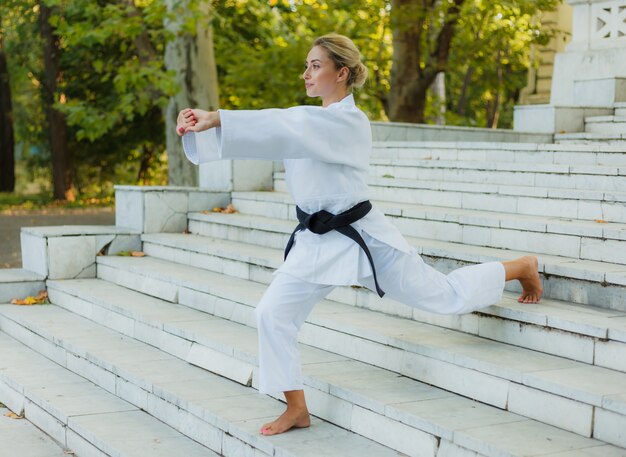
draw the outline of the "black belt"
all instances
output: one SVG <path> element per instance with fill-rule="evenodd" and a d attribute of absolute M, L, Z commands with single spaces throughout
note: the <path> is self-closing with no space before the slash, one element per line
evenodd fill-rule
<path fill-rule="evenodd" d="M 334 215 L 324 210 L 319 211 L 309 215 L 297 206 L 296 211 L 299 224 L 292 233 L 285 249 L 284 258 L 286 259 L 294 243 L 295 234 L 300 230 L 307 229 L 316 234 L 322 235 L 331 231 L 335 230 L 356 242 L 364 251 L 368 259 L 372 269 L 376 290 L 379 296 L 383 297 L 384 293 L 380 288 L 378 284 L 374 263 L 370 252 L 365 242 L 359 233 L 350 225 L 364 217 L 372 208 L 370 201 L 364 201 L 337 215 Z"/>

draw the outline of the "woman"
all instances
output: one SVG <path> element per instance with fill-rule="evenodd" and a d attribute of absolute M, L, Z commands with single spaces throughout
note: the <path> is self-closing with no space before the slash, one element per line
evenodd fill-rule
<path fill-rule="evenodd" d="M 284 392 L 288 408 L 280 417 L 262 427 L 261 434 L 272 435 L 311 425 L 305 400 L 297 342 L 298 331 L 314 305 L 339 285 L 362 285 L 410 306 L 441 314 L 463 314 L 497 303 L 501 298 L 505 282 L 517 278 L 524 288 L 519 302 L 538 303 L 542 293 L 536 258 L 529 256 L 506 262 L 492 262 L 460 268 L 446 276 L 428 266 L 380 211 L 370 206 L 366 181 L 372 144 L 369 120 L 355 105 L 351 91 L 365 82 L 367 71 L 353 42 L 344 36 L 332 34 L 317 38 L 307 56 L 303 78 L 308 96 L 322 98 L 322 106 L 299 106 L 291 108 L 245 111 L 185 109 L 179 113 L 177 129 L 183 140 L 186 156 L 195 164 L 224 158 L 284 160 L 287 186 L 297 205 L 300 224 L 289 243 L 284 264 L 274 273 L 274 278 L 256 309 L 259 337 L 260 393 Z"/>

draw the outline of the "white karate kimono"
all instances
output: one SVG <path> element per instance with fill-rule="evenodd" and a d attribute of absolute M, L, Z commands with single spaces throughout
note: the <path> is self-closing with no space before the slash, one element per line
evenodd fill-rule
<path fill-rule="evenodd" d="M 366 115 L 356 107 L 351 94 L 327 107 L 301 106 L 286 109 L 244 110 L 220 110 L 221 127 L 198 133 L 189 132 L 183 136 L 183 146 L 188 159 L 195 164 L 221 159 L 259 159 L 284 161 L 287 187 L 296 204 L 309 214 L 322 210 L 338 214 L 369 198 L 367 182 L 370 152 L 372 148 L 371 129 Z M 351 239 L 335 231 L 320 236 L 304 229 L 296 235 L 295 243 L 283 265 L 275 272 L 276 276 L 257 308 L 260 364 L 260 391 L 264 393 L 302 389 L 302 378 L 297 347 L 297 333 L 315 303 L 327 295 L 335 286 L 361 284 L 375 291 L 371 267 L 363 250 Z M 499 261 L 462 268 L 445 275 L 428 266 L 381 211 L 374 207 L 365 217 L 352 225 L 362 235 L 372 254 L 380 286 L 388 297 L 421 309 L 444 314 L 461 314 L 493 304 L 500 300 L 504 286 L 504 267 Z"/>

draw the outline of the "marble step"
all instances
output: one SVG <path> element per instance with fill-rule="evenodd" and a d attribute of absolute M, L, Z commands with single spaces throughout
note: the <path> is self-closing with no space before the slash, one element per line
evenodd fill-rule
<path fill-rule="evenodd" d="M 205 346 L 138 321 L 129 321 L 134 326 L 134 338 L 116 331 L 94 322 L 57 306 L 23 308 L 0 304 L 0 329 L 30 348 L 85 379 L 107 393 L 109 401 L 93 402 L 115 411 L 115 405 L 124 404 L 130 412 L 127 419 L 120 414 L 111 417 L 112 436 L 109 431 L 101 443 L 114 451 L 88 455 L 157 455 L 289 456 L 331 455 L 337 448 L 344 456 L 398 456 L 397 452 L 322 420 L 314 418 L 311 430 L 300 430 L 278 437 L 262 437 L 258 431 L 260 426 L 283 411 L 283 404 L 272 398 L 259 396 L 255 390 L 191 364 L 162 350 L 150 336 L 161 335 L 160 342 L 170 350 L 175 346 L 180 353 L 186 347 L 189 358 L 196 364 L 198 356 L 210 359 L 212 352 Z M 28 373 L 36 372 L 39 378 L 53 383 L 57 382 L 57 370 L 35 371 L 36 365 L 25 368 Z M 86 423 L 96 430 L 107 430 L 107 424 L 101 424 L 98 417 L 78 416 L 77 424 Z M 437 441 L 430 435 L 423 433 L 413 446 L 429 444 L 434 447 Z M 136 439 L 123 435 L 125 426 L 134 427 L 135 422 L 140 429 Z M 104 322 L 113 328 L 124 320 L 124 316 L 107 313 L 113 320 Z M 115 447 L 128 447 L 140 445 L 141 454 L 119 452 Z M 317 362 L 344 359 L 334 355 L 317 353 Z M 602 442 L 574 437 L 583 446 L 602 446 Z M 149 415 L 145 423 L 132 420 L 138 414 Z M 211 324 L 211 316 L 196 312 L 206 318 L 198 324 Z M 91 309 L 95 316 L 106 311 L 94 305 Z M 21 368 L 19 360 L 9 359 L 7 364 Z M 164 454 L 151 451 L 160 445 L 168 451 Z M 355 422 L 369 420 L 365 411 Z M 174 437 L 182 444 L 178 450 L 174 445 Z M 177 321 L 176 316 L 169 314 L 170 322 Z M 156 441 L 152 443 L 140 443 L 143 439 Z M 201 335 L 197 329 L 193 334 Z"/>
<path fill-rule="evenodd" d="M 301 345 L 305 384 L 312 410 L 318 410 L 342 426 L 386 444 L 410 455 L 432 455 L 433 445 L 432 434 L 436 438 L 463 446 L 464 442 L 454 441 L 458 433 L 468 427 L 518 422 L 517 430 L 524 429 L 523 417 L 485 405 L 395 374 L 386 370 Z M 177 338 L 182 342 L 217 347 L 234 358 L 252 361 L 256 367 L 256 333 L 254 329 L 198 311 L 193 322 L 181 319 L 176 305 L 145 297 L 120 287 L 116 289 L 108 282 L 90 280 L 55 281 L 50 288 L 55 291 L 56 301 L 72 309 L 76 309 L 88 318 L 100 322 L 103 315 L 114 317 L 103 320 L 114 328 L 117 318 L 135 322 L 135 334 L 146 340 L 147 333 L 136 331 L 138 323 L 154 327 L 149 343 L 157 347 L 174 347 L 163 342 Z M 482 453 L 491 447 L 489 456 L 503 451 L 492 440 L 468 449 Z M 509 407 L 515 404 L 515 389 L 511 388 Z M 606 433 L 601 425 L 596 435 L 609 436 L 614 432 Z M 367 417 L 360 420 L 354 416 L 362 411 Z M 436 420 L 433 414 L 436 410 L 441 414 Z M 546 426 L 534 423 L 535 428 Z M 397 409 L 401 409 L 403 414 L 397 414 Z M 456 416 L 456 423 L 449 420 Z M 253 385 L 257 376 L 254 372 Z M 325 357 L 326 363 L 319 362 Z"/>
<path fill-rule="evenodd" d="M 539 255 L 539 267 L 543 282 L 545 297 L 621 311 L 626 310 L 626 269 L 620 264 L 577 259 L 560 256 Z M 268 247 L 283 250 L 295 226 L 292 221 L 240 214 L 202 213 L 188 213 L 188 228 L 191 233 L 208 237 Z M 525 251 L 481 247 L 423 238 L 405 237 L 421 256 L 440 271 L 447 272 L 466 264 L 513 259 L 529 253 Z M 511 283 L 509 290 L 517 291 L 515 284 Z"/>
<path fill-rule="evenodd" d="M 496 163 L 475 162 L 468 161 L 460 162 L 435 160 L 379 159 L 374 158 L 370 162 L 370 174 L 375 177 L 394 178 L 427 181 L 469 182 L 473 183 L 554 188 L 615 191 L 626 192 L 626 166 L 614 167 L 591 165 L 583 165 L 573 166 L 556 164 Z"/>
<path fill-rule="evenodd" d="M 0 330 L 0 346 L 2 350 L 2 358 L 0 362 L 0 401 L 35 425 L 65 449 L 54 453 L 48 449 L 35 453 L 47 439 L 40 437 L 26 437 L 23 432 L 2 436 L 2 449 L 0 455 L 18 455 L 24 457 L 39 457 L 56 455 L 142 457 L 148 454 L 155 457 L 162 456 L 183 455 L 191 457 L 219 457 L 216 453 L 141 410 L 139 406 L 123 399 L 109 390 L 123 389 L 121 378 L 117 387 L 115 375 L 108 390 L 72 371 L 80 359 L 71 355 L 61 356 L 62 349 L 54 344 L 37 338 L 36 334 L 30 334 L 25 339 L 25 345 Z M 56 354 L 57 363 L 27 346 L 47 347 Z M 11 305 L 0 305 L 9 309 Z M 26 447 L 25 439 L 30 441 Z"/>
<path fill-rule="evenodd" d="M 593 116 L 585 118 L 585 131 L 591 133 L 601 133 L 622 134 L 626 133 L 626 116 Z"/>
<path fill-rule="evenodd" d="M 600 223 L 593 221 L 581 221 L 552 217 L 528 216 L 487 211 L 456 209 L 424 205 L 401 204 L 388 202 L 374 202 L 394 223 L 404 235 L 473 245 L 507 249 L 526 250 L 530 252 L 614 263 L 626 264 L 626 224 L 610 223 Z M 291 220 L 296 225 L 295 204 L 288 194 L 280 192 L 232 192 L 232 202 L 235 208 L 243 214 L 271 217 Z"/>
<path fill-rule="evenodd" d="M 612 147 L 620 149 L 623 151 L 624 145 L 626 142 L 626 133 L 601 133 L 580 132 L 576 133 L 569 133 L 555 134 L 555 143 L 565 146 L 574 145 L 587 146 L 600 145 L 606 147 Z"/>
<path fill-rule="evenodd" d="M 557 357 L 426 324 L 355 308 L 335 302 L 324 301 L 318 304 L 299 335 L 302 343 L 409 377 L 512 412 L 586 436 L 602 437 L 607 442 L 626 447 L 625 437 L 614 431 L 626 428 L 626 373 L 620 372 Z M 200 309 L 221 317 L 250 324 L 254 319 L 254 307 L 265 289 L 263 285 L 157 259 L 143 258 L 136 259 L 100 257 L 98 261 L 98 277 L 125 287 L 166 299 Z M 602 419 L 609 418 L 611 432 L 605 432 Z M 161 283 L 161 292 L 157 293 L 153 284 Z"/>
<path fill-rule="evenodd" d="M 615 116 L 626 117 L 626 102 L 619 102 L 614 104 L 615 112 Z"/>
<path fill-rule="evenodd" d="M 0 404 L 0 436 L 7 440 L 3 443 L 8 450 L 6 455 L 18 455 L 22 457 L 67 457 L 66 449 L 64 447 L 27 420 L 17 420 L 8 416 L 12 412 L 7 408 Z"/>
<path fill-rule="evenodd" d="M 616 370 L 626 372 L 626 311 L 611 311 L 547 299 L 536 305 L 517 303 L 517 293 L 506 292 L 502 302 L 476 313 L 459 316 L 445 316 L 424 312 L 386 298 L 380 298 L 363 288 L 339 287 L 327 297 L 336 302 L 459 331 L 518 346 Z M 172 234 L 145 234 L 143 238 L 144 250 L 149 256 L 269 285 L 272 278 L 271 274 L 282 262 L 282 251 L 260 246 L 248 245 L 194 235 Z"/>
<path fill-rule="evenodd" d="M 621 223 L 626 223 L 626 192 L 584 190 L 486 184 L 406 180 L 408 179 L 370 177 L 368 181 L 371 199 L 400 203 L 430 205 L 436 202 L 438 206 L 465 209 L 502 212 L 536 216 L 557 217 L 594 221 L 599 220 Z M 274 190 L 280 192 L 288 192 L 283 173 L 275 173 Z"/>
<path fill-rule="evenodd" d="M 45 290 L 45 278 L 44 276 L 22 268 L 8 268 L 6 269 L 0 269 L 0 303 L 9 303 L 13 298 L 22 299 L 28 296 L 36 296 L 40 291 Z"/>
<path fill-rule="evenodd" d="M 622 166 L 626 164 L 626 158 L 622 147 L 597 143 L 589 144 L 574 144 L 570 143 L 558 144 L 506 143 L 492 142 L 488 143 L 470 142 L 391 142 L 377 142 L 373 143 L 372 159 L 381 159 L 396 160 L 400 159 L 456 161 L 477 161 L 486 163 L 560 164 L 570 166 L 579 165 Z M 556 134 L 557 138 L 564 134 Z"/>

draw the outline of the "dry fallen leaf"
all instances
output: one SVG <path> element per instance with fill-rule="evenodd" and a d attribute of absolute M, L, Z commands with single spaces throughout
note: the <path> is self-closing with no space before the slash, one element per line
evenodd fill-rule
<path fill-rule="evenodd" d="M 595 219 L 594 221 L 597 223 L 603 224 L 607 224 L 608 222 L 608 221 L 600 219 Z"/>
<path fill-rule="evenodd" d="M 131 251 L 130 254 L 131 256 L 136 257 L 142 257 L 147 255 L 143 252 L 139 251 Z"/>
<path fill-rule="evenodd" d="M 20 416 L 11 411 L 8 412 L 4 414 L 7 417 L 14 419 L 23 419 L 23 416 Z"/>
<path fill-rule="evenodd" d="M 26 305 L 26 306 L 30 305 L 39 304 L 47 304 L 49 303 L 48 299 L 48 295 L 46 291 L 40 291 L 36 297 L 31 296 L 27 296 L 27 297 L 23 299 L 19 299 L 15 298 L 11 300 L 11 304 L 22 305 Z"/>
<path fill-rule="evenodd" d="M 237 211 L 234 206 L 230 202 L 225 208 L 215 207 L 212 210 L 212 212 L 224 213 L 229 214 L 236 213 Z M 207 214 L 210 212 L 205 210 L 206 211 L 202 211 L 202 213 Z"/>

